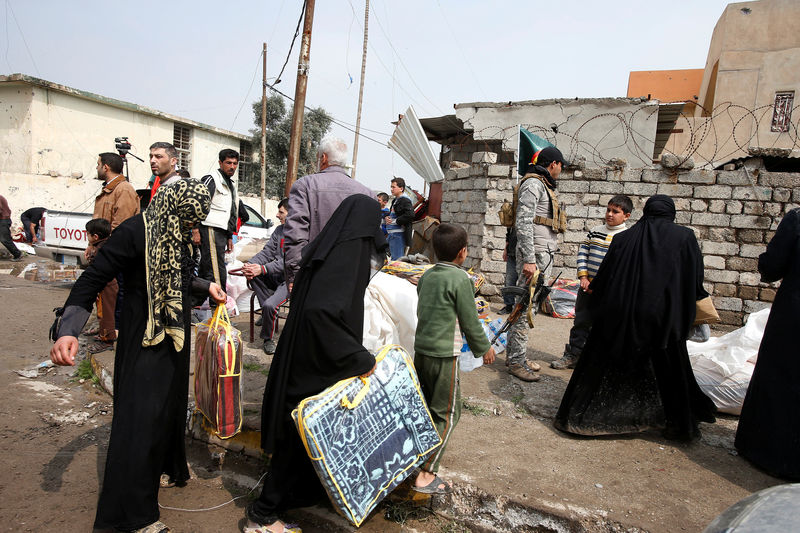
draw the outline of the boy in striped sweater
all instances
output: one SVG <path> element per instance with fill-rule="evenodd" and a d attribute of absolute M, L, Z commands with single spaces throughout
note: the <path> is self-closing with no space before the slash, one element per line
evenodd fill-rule
<path fill-rule="evenodd" d="M 633 207 L 631 199 L 626 195 L 615 195 L 608 202 L 605 217 L 605 224 L 593 227 L 579 248 L 577 258 L 577 275 L 580 282 L 580 287 L 576 300 L 574 324 L 570 331 L 569 341 L 561 358 L 551 362 L 550 366 L 555 369 L 569 369 L 574 368 L 586 342 L 592 325 L 591 316 L 588 310 L 588 306 L 590 295 L 588 288 L 606 254 L 614 236 L 627 228 L 626 222 L 629 218 Z"/>

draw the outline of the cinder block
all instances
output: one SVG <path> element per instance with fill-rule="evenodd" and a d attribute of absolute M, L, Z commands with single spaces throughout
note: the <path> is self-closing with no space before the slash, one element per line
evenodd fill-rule
<path fill-rule="evenodd" d="M 593 193 L 614 194 L 621 193 L 623 189 L 623 185 L 621 183 L 613 182 L 602 182 L 599 181 L 595 182 L 591 182 L 589 185 L 589 192 Z"/>
<path fill-rule="evenodd" d="M 757 286 L 760 282 L 760 274 L 753 272 L 742 272 L 739 276 L 739 281 L 740 285 Z"/>
<path fill-rule="evenodd" d="M 769 302 L 764 302 L 752 300 L 745 300 L 744 302 L 743 311 L 746 313 L 752 313 L 760 311 L 771 306 Z"/>
<path fill-rule="evenodd" d="M 733 284 L 722 283 L 718 283 L 714 285 L 713 292 L 714 295 L 722 297 L 732 297 L 736 296 L 737 290 L 737 286 Z"/>
<path fill-rule="evenodd" d="M 693 213 L 691 216 L 691 223 L 695 225 L 716 226 L 724 227 L 730 225 L 731 218 L 730 215 L 709 213 Z"/>
<path fill-rule="evenodd" d="M 652 183 L 625 183 L 623 187 L 623 194 L 634 196 L 649 197 L 657 193 L 657 185 Z"/>
<path fill-rule="evenodd" d="M 756 228 L 769 229 L 771 222 L 770 217 L 750 215 L 732 215 L 730 225 L 735 228 L 744 228 L 742 229 Z"/>
<path fill-rule="evenodd" d="M 729 257 L 726 262 L 727 268 L 731 270 L 734 270 L 742 272 L 752 272 L 757 271 L 758 266 L 758 262 L 756 258 L 733 257 Z"/>
<path fill-rule="evenodd" d="M 732 192 L 732 187 L 718 184 L 711 186 L 698 186 L 694 188 L 693 194 L 695 198 L 724 199 L 731 198 Z"/>
<path fill-rule="evenodd" d="M 765 245 L 743 244 L 742 243 L 739 254 L 741 257 L 752 258 L 756 258 L 762 253 L 766 250 Z"/>
<path fill-rule="evenodd" d="M 507 165 L 492 164 L 488 168 L 487 175 L 491 177 L 493 176 L 500 177 L 508 177 L 510 174 L 511 166 Z"/>
<path fill-rule="evenodd" d="M 748 229 L 743 229 L 738 231 L 738 238 L 741 242 L 746 243 L 764 243 L 764 231 L 760 230 Z"/>
<path fill-rule="evenodd" d="M 750 177 L 743 170 L 736 170 L 732 171 L 717 171 L 716 183 L 719 185 L 725 185 L 738 186 L 749 185 L 753 183 Z"/>
<path fill-rule="evenodd" d="M 736 230 L 729 228 L 720 228 L 710 227 L 709 230 L 708 239 L 712 241 L 727 242 L 734 241 L 736 237 Z"/>
<path fill-rule="evenodd" d="M 711 170 L 694 170 L 690 172 L 682 172 L 678 174 L 678 183 L 704 184 L 709 185 L 716 183 L 716 173 Z"/>
<path fill-rule="evenodd" d="M 571 180 L 573 181 L 559 182 L 558 187 L 559 193 L 563 192 L 568 193 L 585 193 L 589 192 L 590 188 L 589 182 L 583 181 Z"/>
<path fill-rule="evenodd" d="M 725 211 L 729 214 L 742 214 L 742 203 L 737 200 L 731 200 L 726 202 Z"/>
<path fill-rule="evenodd" d="M 659 169 L 643 169 L 641 177 L 641 181 L 647 183 L 656 183 L 660 184 L 667 183 L 675 183 L 677 180 L 677 176 L 673 174 L 669 174 Z"/>
<path fill-rule="evenodd" d="M 792 190 L 787 188 L 773 188 L 773 194 L 772 199 L 776 202 L 788 202 L 791 198 Z"/>
<path fill-rule="evenodd" d="M 742 203 L 743 206 L 742 213 L 746 215 L 759 215 L 759 216 L 764 214 L 764 204 L 761 202 L 749 202 L 747 201 Z"/>
<path fill-rule="evenodd" d="M 775 298 L 776 294 L 776 290 L 771 288 L 762 288 L 760 292 L 760 300 L 766 302 L 773 302 Z"/>
<path fill-rule="evenodd" d="M 474 165 L 476 163 L 495 164 L 497 161 L 498 154 L 494 152 L 480 151 L 472 153 L 471 161 Z"/>
<path fill-rule="evenodd" d="M 739 252 L 739 244 L 732 242 L 721 242 L 703 241 L 701 244 L 701 249 L 704 254 L 725 255 L 737 255 Z"/>
<path fill-rule="evenodd" d="M 759 291 L 758 287 L 750 286 L 740 286 L 738 293 L 738 297 L 743 300 L 757 300 L 759 295 Z"/>
<path fill-rule="evenodd" d="M 743 305 L 742 300 L 738 298 L 728 297 L 712 297 L 712 300 L 716 309 L 720 310 L 733 311 L 742 311 Z"/>
<path fill-rule="evenodd" d="M 697 212 L 705 212 L 708 207 L 708 203 L 703 200 L 694 200 L 690 202 L 690 210 Z"/>
<path fill-rule="evenodd" d="M 767 201 L 771 200 L 772 196 L 772 189 L 766 187 L 756 186 L 742 186 L 734 188 L 732 195 L 732 199 Z"/>
<path fill-rule="evenodd" d="M 722 256 L 708 255 L 703 256 L 704 267 L 706 268 L 720 270 L 725 268 L 725 260 Z"/>
<path fill-rule="evenodd" d="M 723 270 L 719 270 L 705 269 L 704 272 L 705 279 L 717 283 L 738 283 L 740 274 L 739 272 Z"/>

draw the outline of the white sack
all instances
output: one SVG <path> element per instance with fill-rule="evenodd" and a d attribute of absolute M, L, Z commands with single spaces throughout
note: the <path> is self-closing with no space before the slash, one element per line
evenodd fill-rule
<path fill-rule="evenodd" d="M 770 310 L 767 308 L 750 315 L 745 326 L 720 337 L 714 337 L 703 343 L 687 341 L 687 347 L 691 364 L 698 384 L 703 392 L 712 399 L 719 410 L 726 413 L 739 415 L 757 357 L 759 348 Z"/>
<path fill-rule="evenodd" d="M 364 320 L 363 343 L 364 347 L 371 352 L 377 352 L 379 348 L 387 344 L 399 344 L 411 354 L 414 354 L 414 343 L 417 320 L 416 314 L 418 297 L 415 286 L 406 280 L 379 271 L 370 281 L 364 296 Z"/>

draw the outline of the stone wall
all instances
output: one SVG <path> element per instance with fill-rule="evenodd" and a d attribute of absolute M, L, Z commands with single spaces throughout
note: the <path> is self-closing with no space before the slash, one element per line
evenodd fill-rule
<path fill-rule="evenodd" d="M 667 194 L 674 199 L 677 211 L 676 222 L 694 230 L 704 256 L 706 289 L 711 293 L 723 323 L 739 326 L 747 315 L 764 307 L 774 299 L 777 284 L 762 284 L 757 269 L 757 261 L 785 212 L 800 205 L 800 174 L 768 172 L 760 168 L 719 171 L 656 167 L 641 169 L 615 168 L 567 169 L 561 174 L 558 187 L 559 197 L 568 214 L 568 230 L 563 234 L 555 261 L 557 271 L 563 269 L 563 277 L 575 277 L 576 252 L 589 228 L 602 223 L 608 199 L 615 194 L 628 194 L 632 199 L 635 207 L 630 223 L 636 223 L 646 199 L 655 194 Z M 490 152 L 474 152 L 470 166 L 446 172 L 443 187 L 442 221 L 462 224 L 469 232 L 469 256 L 465 265 L 484 273 L 487 282 L 480 292 L 493 301 L 500 301 L 499 289 L 504 283 L 505 266 L 502 256 L 506 228 L 500 225 L 497 213 L 504 199 L 510 199 L 516 176 L 514 165 L 498 164 L 497 154 Z"/>

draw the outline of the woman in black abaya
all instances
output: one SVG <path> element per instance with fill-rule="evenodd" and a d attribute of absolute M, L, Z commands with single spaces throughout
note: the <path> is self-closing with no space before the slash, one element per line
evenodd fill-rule
<path fill-rule="evenodd" d="M 787 212 L 764 253 L 760 255 L 758 267 L 764 282 L 782 281 L 773 304 L 760 346 L 757 361 L 742 408 L 735 441 L 735 445 L 740 455 L 771 474 L 791 481 L 800 481 L 800 412 L 797 408 L 800 403 L 800 359 L 798 355 L 797 333 L 800 329 L 800 207 Z"/>
<path fill-rule="evenodd" d="M 78 348 L 77 337 L 88 319 L 98 292 L 121 271 L 126 281 L 124 305 L 115 358 L 113 418 L 104 476 L 94 525 L 96 529 L 168 531 L 159 520 L 158 493 L 161 474 L 166 473 L 178 484 L 189 478 L 184 445 L 189 371 L 190 310 L 189 291 L 208 294 L 217 301 L 225 301 L 225 294 L 217 284 L 192 277 L 193 263 L 190 250 L 191 228 L 207 216 L 210 202 L 207 188 L 196 180 L 181 180 L 160 189 L 144 213 L 126 220 L 116 228 L 93 262 L 76 282 L 65 304 L 57 340 L 51 350 L 51 359 L 58 365 L 73 365 Z"/>
<path fill-rule="evenodd" d="M 376 363 L 374 356 L 363 347 L 363 299 L 376 259 L 385 257 L 386 241 L 380 229 L 380 207 L 375 199 L 359 194 L 346 198 L 333 214 L 321 232 L 303 251 L 299 270 L 291 295 L 291 308 L 271 366 L 263 399 L 261 432 L 263 452 L 273 455 L 260 497 L 248 507 L 246 532 L 284 531 L 284 526 L 277 514 L 285 510 L 314 503 L 325 497 L 325 493 L 307 455 L 290 414 L 301 400 L 318 393 L 342 379 L 371 373 Z"/>
<path fill-rule="evenodd" d="M 698 387 L 691 368 L 686 347 L 686 340 L 696 312 L 696 301 L 707 296 L 703 286 L 703 259 L 693 231 L 674 223 L 675 205 L 669 196 L 657 195 L 647 200 L 641 219 L 631 228 L 615 236 L 610 248 L 591 285 L 593 326 L 582 356 L 572 375 L 554 422 L 555 427 L 566 432 L 584 435 L 620 434 L 663 428 L 665 437 L 686 440 L 698 436 L 698 421 L 714 422 L 714 404 Z"/>

